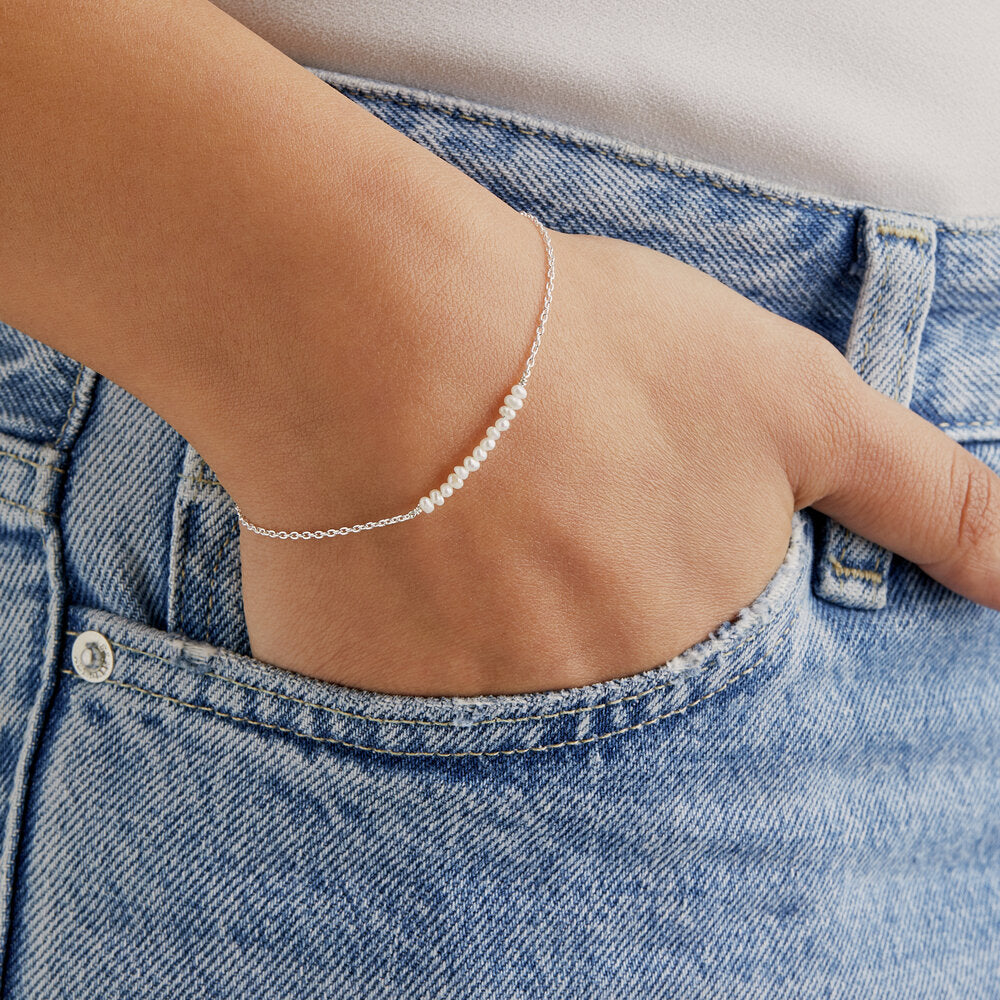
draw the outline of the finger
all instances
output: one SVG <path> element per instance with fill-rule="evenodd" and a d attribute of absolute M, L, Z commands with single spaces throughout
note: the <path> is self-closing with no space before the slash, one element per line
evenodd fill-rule
<path fill-rule="evenodd" d="M 816 496 L 796 506 L 810 505 L 858 534 L 906 558 L 947 587 L 980 604 L 1000 610 L 1000 479 L 992 469 L 921 416 L 865 383 L 844 360 L 847 371 L 834 374 L 831 386 L 837 387 L 826 399 L 826 415 L 840 409 L 815 435 L 822 447 L 813 449 L 813 465 L 798 478 L 811 482 L 804 492 L 820 490 Z"/>

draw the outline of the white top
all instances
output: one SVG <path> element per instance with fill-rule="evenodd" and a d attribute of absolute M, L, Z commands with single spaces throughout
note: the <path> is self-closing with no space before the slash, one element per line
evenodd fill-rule
<path fill-rule="evenodd" d="M 834 3 L 785 0 L 612 0 L 487 0 L 486 4 L 437 0 L 213 0 L 220 7 L 300 64 L 403 84 L 531 114 L 817 194 L 953 220 L 970 215 L 1000 216 L 1000 6 L 996 0 L 838 0 Z"/>

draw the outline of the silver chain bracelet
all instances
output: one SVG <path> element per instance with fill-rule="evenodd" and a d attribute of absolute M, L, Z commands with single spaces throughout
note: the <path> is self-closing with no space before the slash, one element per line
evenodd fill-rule
<path fill-rule="evenodd" d="M 546 245 L 547 261 L 547 276 L 545 298 L 536 335 L 523 374 L 507 395 L 499 409 L 500 418 L 486 429 L 486 435 L 461 464 L 457 465 L 444 483 L 421 498 L 417 505 L 406 513 L 376 521 L 320 531 L 279 531 L 263 528 L 247 521 L 234 501 L 240 525 L 252 532 L 268 537 L 284 539 L 315 539 L 347 534 L 389 525 L 412 519 L 423 513 L 431 513 L 457 490 L 462 488 L 469 475 L 478 469 L 496 445 L 502 433 L 508 430 L 526 398 L 526 388 L 548 316 L 554 278 L 554 257 L 553 250 L 546 227 L 531 213 L 522 210 L 519 214 L 531 219 L 539 229 Z"/>

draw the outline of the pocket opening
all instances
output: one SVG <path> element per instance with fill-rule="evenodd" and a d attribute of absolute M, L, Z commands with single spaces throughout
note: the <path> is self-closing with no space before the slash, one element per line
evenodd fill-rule
<path fill-rule="evenodd" d="M 212 645 L 176 632 L 165 632 L 102 610 L 75 606 L 68 609 L 63 669 L 72 676 L 68 651 L 75 633 L 91 629 L 104 633 L 115 647 L 116 669 L 105 692 L 88 692 L 91 696 L 158 699 L 171 708 L 289 736 L 340 747 L 399 756 L 497 756 L 583 746 L 646 730 L 718 697 L 763 669 L 779 668 L 792 651 L 809 592 L 813 526 L 807 509 L 793 514 L 791 539 L 784 560 L 757 598 L 706 638 L 658 666 L 619 678 L 578 687 L 526 693 L 459 697 L 395 695 L 348 687 L 309 677 L 260 661 L 237 650 Z"/>

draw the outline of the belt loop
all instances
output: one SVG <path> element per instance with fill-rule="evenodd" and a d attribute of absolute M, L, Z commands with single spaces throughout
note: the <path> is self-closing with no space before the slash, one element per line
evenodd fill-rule
<path fill-rule="evenodd" d="M 846 358 L 870 386 L 909 407 L 920 342 L 933 292 L 935 274 L 936 226 L 931 219 L 894 211 L 864 208 L 861 219 L 863 244 L 866 261 L 864 275 L 845 349 Z M 826 517 L 823 548 L 814 571 L 813 586 L 815 596 L 842 607 L 874 610 L 886 606 L 888 574 L 893 553 Z"/>

